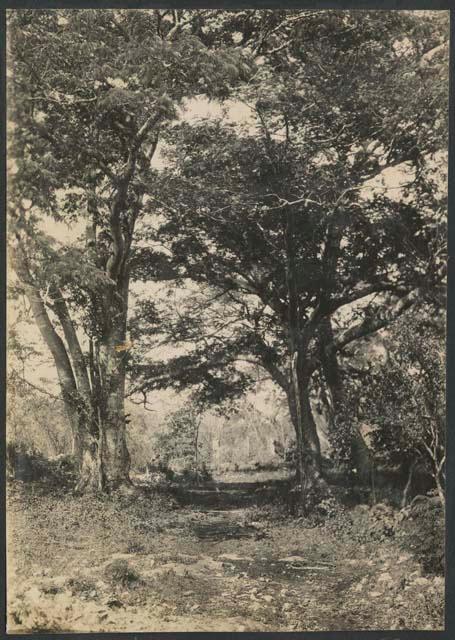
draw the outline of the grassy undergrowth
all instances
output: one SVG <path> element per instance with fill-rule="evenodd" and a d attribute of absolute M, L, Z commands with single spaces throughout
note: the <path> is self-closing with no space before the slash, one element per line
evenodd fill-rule
<path fill-rule="evenodd" d="M 437 629 L 443 626 L 444 580 L 432 566 L 430 573 L 410 540 L 417 544 L 420 535 L 415 535 L 423 514 L 417 512 L 404 525 L 402 515 L 386 505 L 347 507 L 328 501 L 313 518 L 290 518 L 282 504 L 240 507 L 226 510 L 179 505 L 169 493 L 149 490 L 133 496 L 76 496 L 67 491 L 51 489 L 45 484 L 12 482 L 8 489 L 8 595 L 9 630 L 14 631 L 262 631 L 360 629 Z M 432 537 L 438 529 L 439 515 L 434 514 Z"/>

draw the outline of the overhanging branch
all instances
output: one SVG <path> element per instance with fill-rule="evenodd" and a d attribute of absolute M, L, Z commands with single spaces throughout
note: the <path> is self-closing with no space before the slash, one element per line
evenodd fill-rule
<path fill-rule="evenodd" d="M 402 297 L 393 305 L 389 307 L 378 309 L 375 316 L 369 315 L 360 322 L 337 335 L 334 340 L 333 347 L 336 351 L 340 351 L 349 344 L 354 341 L 372 334 L 389 325 L 411 307 L 418 302 L 423 293 L 422 288 L 418 287 Z"/>

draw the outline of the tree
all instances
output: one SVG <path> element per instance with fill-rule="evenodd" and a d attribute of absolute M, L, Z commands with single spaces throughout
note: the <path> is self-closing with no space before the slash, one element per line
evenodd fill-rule
<path fill-rule="evenodd" d="M 199 93 L 224 98 L 232 85 L 250 72 L 239 51 L 209 50 L 194 33 L 202 26 L 197 12 L 149 10 L 142 11 L 90 10 L 16 10 L 9 13 L 10 54 L 9 117 L 11 122 L 10 153 L 13 176 L 9 192 L 12 261 L 18 280 L 18 289 L 26 294 L 42 337 L 53 356 L 72 433 L 80 471 L 79 488 L 107 489 L 129 484 L 129 457 L 125 437 L 125 378 L 130 345 L 128 338 L 128 310 L 131 285 L 144 259 L 156 278 L 159 267 L 152 252 L 137 247 L 137 229 L 142 216 L 147 212 L 146 189 L 154 193 L 155 170 L 152 165 L 160 134 L 176 116 L 183 99 Z M 65 222 L 72 230 L 71 240 L 64 244 L 51 239 L 45 232 L 45 221 Z"/>
<path fill-rule="evenodd" d="M 157 441 L 157 448 L 161 462 L 165 468 L 169 468 L 170 463 L 176 461 L 183 465 L 184 472 L 191 473 L 198 483 L 201 478 L 205 467 L 205 461 L 201 459 L 200 429 L 202 417 L 196 408 L 188 404 L 167 417 L 165 427 L 165 431 L 158 436 Z"/>
<path fill-rule="evenodd" d="M 149 226 L 148 239 L 162 244 L 178 275 L 177 286 L 190 279 L 198 288 L 186 305 L 179 299 L 179 309 L 162 309 L 157 333 L 166 331 L 169 343 L 187 345 L 187 352 L 164 363 L 133 362 L 137 393 L 172 384 L 176 388 L 195 386 L 199 395 L 214 403 L 243 392 L 254 379 L 240 361 L 264 369 L 286 395 L 296 434 L 303 503 L 308 507 L 322 486 L 320 447 L 309 398 L 317 370 L 324 370 L 324 361 L 347 352 L 354 343 L 391 324 L 423 296 L 432 297 L 443 289 L 445 248 L 445 170 L 437 155 L 447 145 L 447 26 L 406 12 L 301 12 L 283 18 L 285 26 L 257 26 L 263 54 L 254 77 L 236 96 L 251 111 L 251 120 L 242 127 L 220 120 L 180 124 L 167 133 L 170 166 L 162 178 L 157 210 L 165 221 L 159 228 Z M 384 182 L 389 171 L 397 168 L 408 178 L 397 198 Z M 245 36 L 247 50 L 258 53 L 249 36 Z M 429 60 L 428 47 L 439 50 Z"/>
<path fill-rule="evenodd" d="M 351 401 L 355 393 L 357 410 L 350 418 L 370 425 L 372 429 L 372 441 L 376 454 L 390 464 L 398 464 L 408 469 L 408 477 L 403 498 L 405 504 L 411 484 L 413 472 L 417 464 L 423 465 L 432 477 L 440 499 L 444 504 L 445 484 L 445 371 L 444 343 L 445 331 L 443 314 L 432 308 L 421 306 L 415 310 L 415 314 L 404 316 L 388 334 L 386 340 L 388 347 L 386 360 L 372 363 L 364 378 L 363 390 L 350 388 Z"/>

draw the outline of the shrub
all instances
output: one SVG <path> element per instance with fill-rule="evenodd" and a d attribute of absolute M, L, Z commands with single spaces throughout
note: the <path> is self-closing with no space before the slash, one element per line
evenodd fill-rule
<path fill-rule="evenodd" d="M 22 442 L 13 442 L 9 441 L 6 446 L 6 452 L 7 472 L 9 477 L 26 482 L 36 480 L 43 476 L 45 469 L 45 465 L 44 458 L 40 452 Z"/>
<path fill-rule="evenodd" d="M 340 504 L 336 498 L 332 496 L 327 496 L 320 501 L 315 507 L 316 514 L 319 514 L 325 518 L 332 518 L 337 516 L 342 508 Z"/>
<path fill-rule="evenodd" d="M 145 548 L 143 544 L 135 540 L 130 540 L 126 545 L 126 553 L 136 554 L 140 554 L 145 552 Z"/>
<path fill-rule="evenodd" d="M 119 585 L 125 588 L 130 587 L 134 584 L 140 581 L 139 575 L 132 569 L 127 561 L 123 559 L 115 559 L 106 566 L 104 574 L 106 579 L 114 586 Z"/>
<path fill-rule="evenodd" d="M 294 469 L 296 468 L 297 460 L 297 446 L 295 440 L 291 440 L 284 445 L 278 441 L 274 440 L 273 444 L 275 452 L 283 461 L 287 467 Z"/>
<path fill-rule="evenodd" d="M 199 470 L 187 468 L 183 469 L 182 474 L 182 481 L 186 483 L 203 483 L 212 481 L 212 476 L 209 470 L 203 462 Z"/>
<path fill-rule="evenodd" d="M 66 585 L 71 591 L 72 595 L 86 595 L 95 591 L 96 591 L 96 585 L 94 581 L 88 578 L 82 577 L 72 577 L 67 580 Z"/>
<path fill-rule="evenodd" d="M 397 532 L 397 538 L 404 549 L 414 555 L 427 573 L 440 574 L 444 573 L 445 522 L 443 506 L 438 498 L 425 496 L 417 496 L 408 508 L 402 511 L 402 519 Z"/>
<path fill-rule="evenodd" d="M 32 606 L 21 599 L 17 599 L 10 605 L 8 616 L 8 627 L 9 633 L 14 632 L 16 626 L 20 626 L 20 633 L 63 633 L 69 631 L 65 627 L 63 619 L 59 616 L 51 612 L 45 612 L 40 606 Z"/>
<path fill-rule="evenodd" d="M 156 447 L 163 470 L 171 470 L 186 474 L 184 480 L 190 479 L 193 472 L 195 479 L 203 473 L 205 464 L 204 453 L 201 446 L 200 437 L 201 414 L 193 406 L 188 405 L 168 415 L 165 425 L 165 430 L 157 437 Z"/>
<path fill-rule="evenodd" d="M 371 507 L 369 514 L 369 529 L 371 538 L 380 541 L 394 536 L 397 515 L 397 511 L 391 506 L 384 503 L 379 503 Z"/>
<path fill-rule="evenodd" d="M 6 447 L 7 475 L 12 479 L 24 482 L 45 481 L 60 487 L 69 485 L 74 482 L 76 475 L 76 463 L 72 456 L 63 454 L 52 458 L 47 458 L 37 449 L 27 445 L 23 442 L 15 442 L 9 441 Z"/>
<path fill-rule="evenodd" d="M 245 510 L 245 520 L 254 522 L 259 521 L 280 522 L 289 517 L 289 507 L 284 500 L 282 501 L 275 500 L 268 503 L 259 505 L 255 505 Z"/>

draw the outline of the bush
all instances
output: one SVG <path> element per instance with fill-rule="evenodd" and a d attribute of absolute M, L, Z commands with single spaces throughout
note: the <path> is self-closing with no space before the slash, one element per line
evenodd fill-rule
<path fill-rule="evenodd" d="M 72 577 L 67 580 L 66 585 L 71 591 L 73 596 L 77 595 L 81 596 L 85 596 L 91 593 L 96 592 L 96 586 L 95 582 L 91 579 L 83 577 Z"/>
<path fill-rule="evenodd" d="M 75 481 L 76 467 L 75 461 L 72 456 L 63 454 L 49 459 L 44 456 L 38 449 L 31 447 L 22 442 L 10 442 L 7 443 L 6 450 L 7 474 L 10 479 L 18 480 L 24 482 L 45 481 L 60 486 L 65 486 Z"/>
<path fill-rule="evenodd" d="M 328 519 L 327 522 L 330 530 L 343 537 L 354 540 L 360 544 L 376 543 L 383 543 L 390 539 L 395 537 L 398 523 L 400 519 L 400 512 L 391 505 L 383 503 L 379 503 L 371 506 L 364 504 L 360 504 L 349 508 L 341 507 L 336 515 L 332 516 L 332 521 Z"/>
<path fill-rule="evenodd" d="M 23 442 L 8 442 L 6 446 L 6 455 L 7 473 L 10 478 L 24 481 L 24 482 L 36 480 L 42 476 L 44 468 L 44 459 L 40 453 L 35 449 L 31 447 L 27 447 Z"/>
<path fill-rule="evenodd" d="M 125 552 L 129 554 L 138 554 L 145 553 L 146 550 L 144 545 L 136 540 L 132 540 L 128 541 L 125 548 Z"/>
<path fill-rule="evenodd" d="M 418 561 L 426 573 L 437 574 L 444 574 L 444 557 L 445 535 L 444 510 L 439 498 L 427 496 L 418 496 L 410 506 L 400 511 L 388 505 L 381 503 L 369 508 L 365 505 L 360 505 L 351 510 L 352 526 L 344 531 L 360 543 L 371 541 L 382 541 L 393 537 L 398 544 Z"/>
<path fill-rule="evenodd" d="M 274 440 L 273 444 L 275 452 L 283 461 L 287 467 L 295 469 L 297 464 L 297 446 L 295 440 L 291 440 L 284 445 L 278 441 Z"/>
<path fill-rule="evenodd" d="M 283 501 L 274 500 L 269 503 L 251 506 L 245 510 L 245 520 L 253 522 L 257 521 L 280 522 L 290 517 L 289 506 Z"/>
<path fill-rule="evenodd" d="M 379 503 L 371 507 L 369 514 L 369 525 L 370 535 L 372 539 L 380 541 L 394 536 L 397 516 L 397 511 L 391 506 L 384 503 Z"/>
<path fill-rule="evenodd" d="M 438 498 L 426 496 L 417 496 L 408 508 L 402 510 L 402 519 L 400 525 L 397 529 L 397 538 L 401 546 L 407 551 L 412 553 L 421 564 L 426 573 L 439 574 L 444 574 L 445 542 L 445 519 L 443 506 Z"/>
<path fill-rule="evenodd" d="M 209 482 L 213 480 L 211 473 L 204 463 L 202 463 L 201 468 L 197 470 L 195 469 L 185 468 L 182 473 L 182 481 L 189 483 L 201 483 Z"/>
<path fill-rule="evenodd" d="M 193 406 L 188 405 L 167 416 L 164 431 L 156 438 L 156 448 L 162 469 L 167 471 L 171 470 L 176 473 L 185 474 L 184 480 L 190 479 L 193 473 L 195 479 L 203 473 L 205 462 L 199 439 L 199 433 L 201 421 L 201 416 Z"/>
<path fill-rule="evenodd" d="M 114 560 L 106 566 L 104 574 L 107 580 L 114 586 L 119 585 L 125 588 L 130 587 L 140 581 L 139 575 L 132 569 L 127 561 L 123 559 Z"/>
<path fill-rule="evenodd" d="M 342 507 L 338 500 L 333 496 L 327 496 L 322 499 L 319 503 L 315 505 L 315 513 L 325 518 L 334 518 L 339 514 L 342 509 Z"/>
<path fill-rule="evenodd" d="M 9 614 L 8 629 L 10 633 L 15 631 L 14 627 L 20 626 L 20 633 L 64 633 L 69 631 L 64 624 L 64 620 L 59 616 L 50 612 L 46 612 L 39 606 L 33 606 L 29 603 L 24 602 L 23 599 L 17 598 L 9 607 Z"/>

